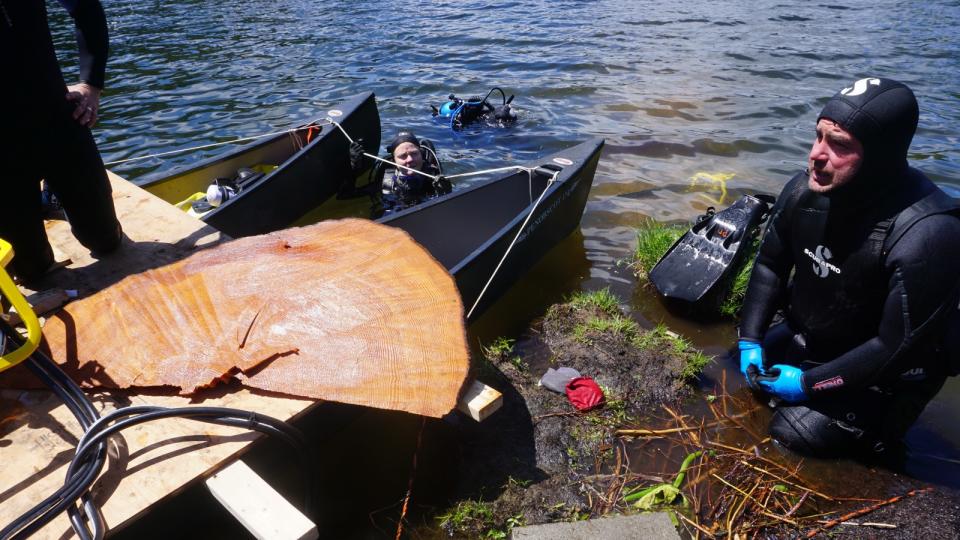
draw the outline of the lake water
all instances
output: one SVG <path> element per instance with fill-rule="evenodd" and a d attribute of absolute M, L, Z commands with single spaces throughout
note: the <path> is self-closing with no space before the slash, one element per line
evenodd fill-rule
<path fill-rule="evenodd" d="M 593 136 L 607 141 L 581 228 L 471 330 L 476 339 L 518 335 L 549 305 L 574 290 L 610 287 L 645 325 L 662 321 L 711 353 L 720 353 L 735 340 L 732 323 L 705 325 L 675 318 L 618 263 L 634 249 L 634 228 L 643 218 L 685 222 L 712 205 L 724 205 L 746 192 L 776 193 L 792 173 L 805 166 L 817 114 L 828 97 L 856 79 L 873 75 L 907 82 L 921 102 L 920 126 L 909 158 L 939 184 L 960 190 L 960 10 L 957 1 L 906 2 L 887 0 L 841 2 L 585 1 L 476 2 L 220 1 L 181 0 L 157 1 L 110 0 L 106 3 L 112 50 L 100 122 L 95 132 L 106 162 L 273 131 L 324 113 L 340 97 L 371 89 L 377 96 L 386 140 L 401 127 L 435 140 L 448 170 L 460 172 L 535 158 Z M 960 430 L 954 419 L 960 403 L 960 384 L 952 379 L 910 435 L 916 451 L 912 471 L 924 479 L 960 486 L 960 467 L 928 457 L 957 458 Z M 431 118 L 429 104 L 439 105 L 450 92 L 463 96 L 485 93 L 494 85 L 513 95 L 521 117 L 515 127 L 454 133 Z M 216 153 L 217 149 L 119 165 L 114 170 L 134 181 L 147 172 L 193 162 Z M 71 27 L 61 8 L 52 3 L 53 23 L 69 78 L 75 71 Z"/>

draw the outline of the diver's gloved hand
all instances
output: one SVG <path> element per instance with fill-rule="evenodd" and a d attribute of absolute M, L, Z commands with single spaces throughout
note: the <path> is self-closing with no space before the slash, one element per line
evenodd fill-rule
<path fill-rule="evenodd" d="M 798 367 L 782 364 L 775 364 L 764 373 L 756 375 L 754 379 L 761 388 L 769 393 L 789 402 L 796 402 L 805 400 L 807 397 L 802 379 L 803 371 Z"/>
<path fill-rule="evenodd" d="M 439 175 L 433 182 L 433 187 L 436 193 L 440 195 L 444 195 L 450 193 L 452 190 L 452 185 L 448 179 L 442 175 Z"/>
<path fill-rule="evenodd" d="M 764 373 L 763 366 L 763 350 L 760 344 L 752 341 L 741 340 L 737 342 L 740 353 L 740 371 L 747 381 L 751 388 L 758 389 L 753 380 L 753 371 L 760 374 Z M 750 370 L 750 366 L 754 366 L 754 370 Z"/>
<path fill-rule="evenodd" d="M 362 145 L 363 139 L 361 138 L 350 143 L 349 154 L 350 166 L 355 175 L 359 173 L 363 166 L 364 154 L 364 149 Z"/>

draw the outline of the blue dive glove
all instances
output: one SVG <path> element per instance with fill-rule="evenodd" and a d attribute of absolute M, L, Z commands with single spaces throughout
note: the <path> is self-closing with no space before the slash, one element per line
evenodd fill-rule
<path fill-rule="evenodd" d="M 763 350 L 760 344 L 755 342 L 740 340 L 738 346 L 740 353 L 740 370 L 750 386 L 756 389 L 756 386 L 753 382 L 752 378 L 758 373 L 763 373 Z M 755 369 L 750 369 L 752 365 Z"/>
<path fill-rule="evenodd" d="M 797 402 L 807 399 L 802 380 L 803 371 L 797 367 L 781 364 L 775 364 L 763 374 L 757 375 L 755 378 L 756 383 L 764 390 L 771 394 L 789 402 Z"/>

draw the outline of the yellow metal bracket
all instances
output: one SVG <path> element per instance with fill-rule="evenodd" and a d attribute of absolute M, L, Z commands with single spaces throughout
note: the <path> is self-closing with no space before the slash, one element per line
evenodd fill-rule
<path fill-rule="evenodd" d="M 31 307 L 19 290 L 11 277 L 6 271 L 6 266 L 12 259 L 14 255 L 12 245 L 0 238 L 0 291 L 10 302 L 16 310 L 27 329 L 28 333 L 25 344 L 8 354 L 0 356 L 0 371 L 3 371 L 19 363 L 31 355 L 39 345 L 41 338 L 41 328 L 36 315 Z"/>

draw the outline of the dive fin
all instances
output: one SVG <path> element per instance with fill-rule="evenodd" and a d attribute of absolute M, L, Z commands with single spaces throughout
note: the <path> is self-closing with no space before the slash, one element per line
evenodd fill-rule
<path fill-rule="evenodd" d="M 660 293 L 667 297 L 697 304 L 708 297 L 715 298 L 711 293 L 723 294 L 734 278 L 749 246 L 770 208 L 766 197 L 757 197 L 745 195 L 724 210 L 704 216 L 670 248 L 649 273 L 649 278 Z"/>

